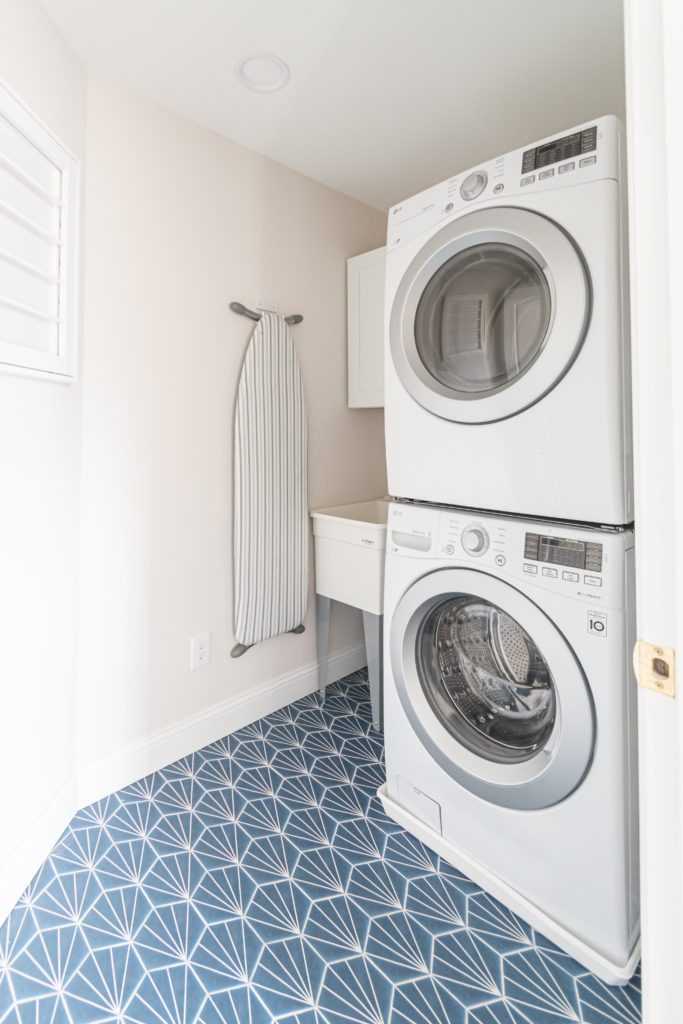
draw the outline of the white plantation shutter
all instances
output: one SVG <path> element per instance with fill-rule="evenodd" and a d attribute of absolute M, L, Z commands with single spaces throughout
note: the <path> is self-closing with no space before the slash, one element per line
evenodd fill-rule
<path fill-rule="evenodd" d="M 75 368 L 79 163 L 4 85 L 0 84 L 0 367 L 15 367 L 73 378 Z"/>

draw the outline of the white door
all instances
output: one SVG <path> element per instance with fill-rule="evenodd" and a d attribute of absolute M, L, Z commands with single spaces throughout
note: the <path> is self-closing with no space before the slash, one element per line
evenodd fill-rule
<path fill-rule="evenodd" d="M 471 792 L 492 803 L 521 810 L 530 810 L 550 806 L 567 797 L 581 782 L 591 762 L 595 741 L 595 718 L 592 698 L 581 665 L 560 630 L 530 598 L 499 578 L 473 569 L 453 568 L 427 573 L 408 588 L 392 614 L 389 647 L 393 680 L 405 712 L 417 736 L 443 770 Z"/>
<path fill-rule="evenodd" d="M 591 306 L 590 285 L 584 260 L 573 241 L 551 220 L 535 212 L 513 207 L 497 207 L 468 213 L 447 224 L 422 247 L 405 272 L 394 299 L 389 322 L 391 355 L 397 372 L 406 390 L 430 413 L 458 423 L 489 423 L 516 415 L 542 398 L 563 378 L 579 352 L 587 330 Z"/>
<path fill-rule="evenodd" d="M 680 249 L 683 232 L 683 203 L 680 184 L 683 149 L 680 126 L 683 67 L 680 50 L 683 28 L 680 0 L 627 0 L 625 14 L 626 41 L 627 125 L 629 144 L 629 200 L 634 403 L 637 607 L 638 637 L 661 647 L 683 651 L 683 428 L 683 319 L 680 296 L 683 268 Z M 639 688 L 639 730 L 642 898 L 643 1024 L 670 1024 L 681 1019 L 681 972 L 683 962 L 683 682 L 679 675 L 677 695 L 673 698 L 649 689 Z"/>

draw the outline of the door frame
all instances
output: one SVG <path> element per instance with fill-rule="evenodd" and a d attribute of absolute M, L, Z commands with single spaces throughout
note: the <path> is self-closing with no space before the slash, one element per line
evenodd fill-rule
<path fill-rule="evenodd" d="M 683 20 L 677 0 L 625 0 L 626 91 L 629 162 L 630 273 L 633 362 L 637 626 L 639 639 L 683 653 L 683 549 L 676 528 L 683 514 L 683 315 L 680 298 L 683 263 L 679 252 L 683 225 L 683 200 L 678 182 L 683 151 L 680 133 L 680 97 L 683 93 L 683 68 L 678 47 L 683 36 Z M 673 698 L 640 686 L 638 704 L 639 727 L 643 986 L 643 1024 L 666 1024 L 680 1018 L 683 947 L 683 675 L 679 674 L 677 695 Z"/>

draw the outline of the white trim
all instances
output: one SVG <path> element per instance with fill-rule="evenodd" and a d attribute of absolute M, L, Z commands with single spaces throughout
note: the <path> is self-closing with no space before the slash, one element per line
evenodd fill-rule
<path fill-rule="evenodd" d="M 378 795 L 387 814 L 452 865 L 466 874 L 468 878 L 482 886 L 547 938 L 555 942 L 589 970 L 610 985 L 623 985 L 627 983 L 636 968 L 640 954 L 640 946 L 637 942 L 626 964 L 615 964 L 573 935 L 513 888 L 429 827 L 388 796 L 385 784 L 378 789 Z"/>
<path fill-rule="evenodd" d="M 683 228 L 683 208 L 678 178 L 682 149 L 679 126 L 683 75 L 680 50 L 683 14 L 678 0 L 627 0 L 625 7 L 626 92 L 629 151 L 629 211 L 633 361 L 637 627 L 639 639 L 676 650 L 678 675 L 675 700 L 640 687 L 638 704 L 643 974 L 643 1024 L 667 1024 L 681 1019 L 680 977 L 683 960 L 683 631 L 683 548 L 680 525 L 683 502 L 683 362 L 680 342 L 682 323 L 680 288 L 682 265 L 680 239 Z"/>
<path fill-rule="evenodd" d="M 318 686 L 318 665 L 316 661 L 268 681 L 260 686 L 214 705 L 171 726 L 81 765 L 69 777 L 39 818 L 24 836 L 0 868 L 0 924 L 5 919 L 75 813 L 81 808 L 162 768 L 176 760 L 317 690 Z M 363 644 L 332 654 L 329 660 L 331 678 L 339 679 L 365 666 L 368 662 Z"/>

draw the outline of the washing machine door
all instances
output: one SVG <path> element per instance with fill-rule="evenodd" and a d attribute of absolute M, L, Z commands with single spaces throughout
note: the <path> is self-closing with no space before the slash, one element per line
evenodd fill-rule
<path fill-rule="evenodd" d="M 588 272 L 580 251 L 569 236 L 553 221 L 533 211 L 512 207 L 496 207 L 469 213 L 447 224 L 423 246 L 406 270 L 398 288 L 390 314 L 390 346 L 394 365 L 404 387 L 424 408 L 445 419 L 465 423 L 489 423 L 514 416 L 541 399 L 567 374 L 583 343 L 590 317 L 591 293 Z"/>
<path fill-rule="evenodd" d="M 587 681 L 575 654 L 560 630 L 533 601 L 509 584 L 484 572 L 458 568 L 438 570 L 421 578 L 406 591 L 395 610 L 390 626 L 390 657 L 393 677 L 402 706 L 416 734 L 436 762 L 463 787 L 489 802 L 516 809 L 538 809 L 558 803 L 577 789 L 589 768 L 595 743 L 594 708 Z"/>

